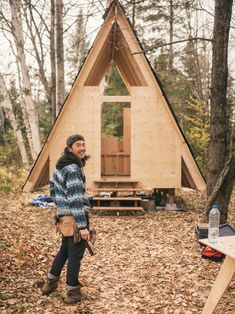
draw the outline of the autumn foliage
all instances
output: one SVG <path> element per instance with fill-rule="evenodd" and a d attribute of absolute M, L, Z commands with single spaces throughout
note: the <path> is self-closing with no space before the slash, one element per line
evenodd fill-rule
<path fill-rule="evenodd" d="M 221 264 L 201 259 L 201 249 L 195 238 L 195 226 L 202 218 L 205 199 L 199 192 L 181 192 L 175 199 L 187 208 L 188 212 L 178 212 L 167 210 L 149 213 L 145 217 L 111 218 L 97 218 L 91 217 L 92 226 L 96 228 L 98 233 L 98 238 L 94 248 L 96 255 L 91 258 L 87 252 L 82 264 L 80 281 L 84 285 L 83 289 L 87 296 L 80 304 L 68 306 L 63 303 L 61 295 L 66 291 L 65 274 L 63 272 L 58 291 L 53 293 L 50 297 L 42 296 L 40 290 L 46 277 L 49 267 L 60 243 L 59 235 L 54 234 L 53 210 L 29 206 L 32 195 L 25 195 L 3 197 L 0 204 L 1 210 L 0 228 L 2 232 L 1 237 L 1 252 L 0 271 L 1 281 L 0 304 L 2 314 L 15 313 L 91 313 L 95 314 L 108 313 L 120 314 L 179 313 L 189 314 L 194 313 L 200 313 L 221 265 Z M 233 279 L 218 306 L 216 313 L 232 313 L 235 307 L 234 289 L 235 283 Z M 235 194 L 232 199 L 229 211 L 229 222 L 235 225 L 234 215 L 232 218 L 232 210 L 235 206 Z"/>

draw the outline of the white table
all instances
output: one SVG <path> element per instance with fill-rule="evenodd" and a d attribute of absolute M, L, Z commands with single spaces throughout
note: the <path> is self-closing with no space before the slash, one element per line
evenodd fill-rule
<path fill-rule="evenodd" d="M 204 244 L 209 246 L 222 253 L 226 256 L 218 275 L 213 285 L 206 303 L 203 309 L 202 314 L 209 314 L 213 312 L 230 282 L 232 278 L 235 271 L 235 236 L 227 236 L 225 237 L 219 237 L 217 243 L 213 244 L 209 243 L 208 239 L 200 239 L 199 241 Z"/>

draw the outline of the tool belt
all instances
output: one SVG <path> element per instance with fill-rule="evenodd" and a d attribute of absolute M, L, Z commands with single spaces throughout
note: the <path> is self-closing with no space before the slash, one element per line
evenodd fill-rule
<path fill-rule="evenodd" d="M 56 226 L 56 231 L 61 233 L 64 237 L 74 236 L 74 234 L 77 229 L 76 221 L 75 220 L 73 216 L 63 216 L 61 217 L 55 216 Z"/>
<path fill-rule="evenodd" d="M 77 226 L 76 222 L 73 216 L 64 216 L 60 217 L 56 215 L 55 214 L 54 219 L 55 219 L 56 231 L 59 232 L 65 237 L 73 236 L 74 238 L 74 242 L 75 244 L 81 241 L 81 237 L 80 230 Z M 93 246 L 96 240 L 96 229 L 91 229 L 93 230 L 89 230 L 90 234 L 90 240 Z M 90 254 L 90 255 L 94 255 L 94 253 L 88 242 L 89 241 L 85 241 L 86 248 L 87 248 Z M 88 227 L 89 225 L 89 218 L 88 221 Z"/>

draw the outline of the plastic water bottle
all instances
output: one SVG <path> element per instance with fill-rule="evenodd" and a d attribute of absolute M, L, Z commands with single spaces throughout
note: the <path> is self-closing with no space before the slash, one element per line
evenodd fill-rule
<path fill-rule="evenodd" d="M 219 235 L 220 216 L 220 213 L 217 207 L 217 205 L 212 205 L 212 207 L 209 213 L 209 221 L 208 238 L 210 243 L 213 244 L 217 243 Z"/>

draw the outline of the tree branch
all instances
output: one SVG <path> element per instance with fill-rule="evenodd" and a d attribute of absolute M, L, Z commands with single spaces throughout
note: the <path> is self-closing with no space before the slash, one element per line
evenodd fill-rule
<path fill-rule="evenodd" d="M 161 48 L 161 47 L 175 44 L 185 42 L 195 41 L 198 40 L 211 42 L 214 40 L 207 38 L 200 37 L 196 37 L 194 38 L 190 38 L 182 40 L 180 40 L 172 42 L 160 44 L 147 49 L 143 50 L 140 52 L 136 52 L 132 53 L 132 55 L 139 54 L 154 50 L 154 49 Z"/>

